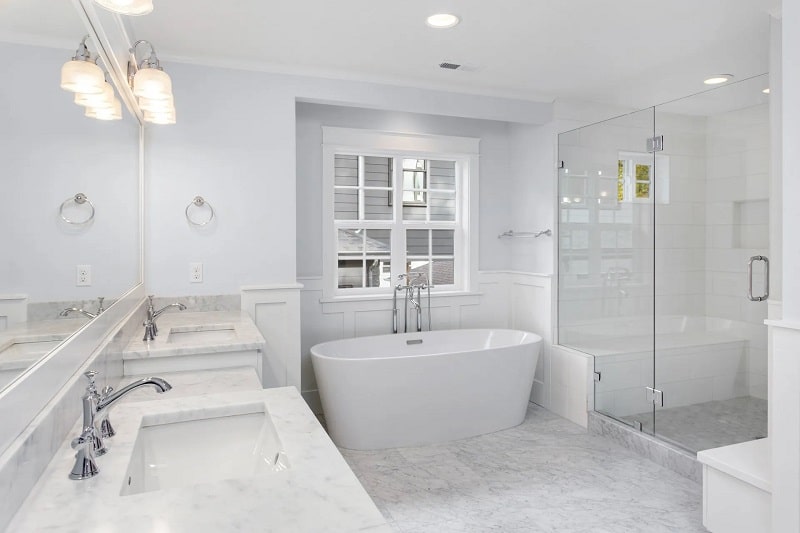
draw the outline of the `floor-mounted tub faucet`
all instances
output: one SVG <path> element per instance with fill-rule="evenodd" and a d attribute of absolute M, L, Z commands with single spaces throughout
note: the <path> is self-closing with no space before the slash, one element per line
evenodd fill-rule
<path fill-rule="evenodd" d="M 96 426 L 98 420 L 102 416 L 112 435 L 113 433 L 107 418 L 109 409 L 130 392 L 142 386 L 150 385 L 154 387 L 159 394 L 171 390 L 171 385 L 163 379 L 156 377 L 142 378 L 114 392 L 108 387 L 103 390 L 102 397 L 96 388 L 95 381 L 96 371 L 89 370 L 84 374 L 90 382 L 82 399 L 83 412 L 82 433 L 70 443 L 72 448 L 77 450 L 75 463 L 69 475 L 70 479 L 77 480 L 87 479 L 98 474 L 99 470 L 95 460 L 96 456 L 105 454 L 107 450 L 103 442 L 102 437 Z"/>
<path fill-rule="evenodd" d="M 154 310 L 153 301 L 154 295 L 148 296 L 149 302 L 147 313 L 147 318 L 143 324 L 145 331 L 143 341 L 153 341 L 159 332 L 156 323 L 156 319 L 163 313 L 170 308 L 175 307 L 182 311 L 187 308 L 184 304 L 176 302 L 168 305 L 158 310 Z"/>
<path fill-rule="evenodd" d="M 408 332 L 407 321 L 408 305 L 410 304 L 416 312 L 416 331 L 422 331 L 422 316 L 421 291 L 424 289 L 428 291 L 428 329 L 431 330 L 430 303 L 430 289 L 433 287 L 428 282 L 427 274 L 420 272 L 413 272 L 405 274 L 398 275 L 398 282 L 393 291 L 393 333 L 398 333 L 398 322 L 397 317 L 398 313 L 397 298 L 397 293 L 401 291 L 405 291 L 404 298 L 404 332 Z"/>

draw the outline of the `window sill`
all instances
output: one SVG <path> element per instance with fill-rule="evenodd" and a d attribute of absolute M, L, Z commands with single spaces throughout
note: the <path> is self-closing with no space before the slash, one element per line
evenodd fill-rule
<path fill-rule="evenodd" d="M 384 293 L 380 294 L 364 294 L 348 296 L 323 297 L 318 301 L 322 304 L 332 304 L 358 302 L 385 301 L 391 301 L 394 296 L 390 293 Z M 431 298 L 434 299 L 448 297 L 479 297 L 483 295 L 483 292 L 473 291 L 431 291 Z M 427 298 L 427 293 L 423 290 L 423 298 Z M 399 294 L 398 301 L 403 299 Z"/>

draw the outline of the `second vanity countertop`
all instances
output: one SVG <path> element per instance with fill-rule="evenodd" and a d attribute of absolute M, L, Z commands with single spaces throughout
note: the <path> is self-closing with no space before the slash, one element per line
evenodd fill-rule
<path fill-rule="evenodd" d="M 355 532 L 387 533 L 392 531 L 295 388 L 282 388 L 167 399 L 145 402 L 121 403 L 112 413 L 117 434 L 111 441 L 111 452 L 97 459 L 100 474 L 88 480 L 72 481 L 67 476 L 74 461 L 74 452 L 70 447 L 71 435 L 63 444 L 9 527 L 14 532 L 148 533 L 205 532 Z M 124 481 L 139 429 L 142 425 L 166 423 L 178 413 L 216 412 L 215 416 L 236 415 L 245 405 L 262 404 L 271 418 L 291 467 L 271 474 L 211 482 L 122 496 Z"/>
<path fill-rule="evenodd" d="M 144 341 L 141 334 L 136 336 L 123 351 L 123 360 L 241 351 L 260 350 L 264 348 L 266 342 L 251 318 L 244 312 L 224 312 L 220 311 L 206 312 L 168 311 L 157 318 L 158 334 L 154 341 Z"/>
<path fill-rule="evenodd" d="M 24 369 L 87 323 L 89 319 L 81 318 L 66 318 L 28 322 L 16 325 L 0 333 L 0 370 L 7 369 Z"/>

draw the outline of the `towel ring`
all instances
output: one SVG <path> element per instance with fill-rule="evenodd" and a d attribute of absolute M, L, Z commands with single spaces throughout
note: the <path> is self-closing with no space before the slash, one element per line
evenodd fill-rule
<path fill-rule="evenodd" d="M 196 196 L 187 206 L 185 210 L 185 215 L 189 223 L 196 226 L 204 226 L 211 222 L 215 215 L 214 210 L 210 203 L 200 196 Z M 190 210 L 193 206 L 199 208 L 206 206 L 209 208 L 209 215 L 207 219 L 199 222 L 193 219 L 190 215 Z"/>
<path fill-rule="evenodd" d="M 95 213 L 95 208 L 93 204 L 84 193 L 78 193 L 73 197 L 69 198 L 62 203 L 59 209 L 59 214 L 62 220 L 69 224 L 76 225 L 83 225 L 93 220 Z M 78 205 L 82 205 L 88 203 L 90 210 L 88 217 L 83 220 L 74 220 L 67 218 L 64 214 L 64 209 L 72 202 Z"/>

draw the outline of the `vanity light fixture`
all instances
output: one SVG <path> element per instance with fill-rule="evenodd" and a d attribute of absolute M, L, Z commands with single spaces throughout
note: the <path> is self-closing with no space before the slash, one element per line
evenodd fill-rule
<path fill-rule="evenodd" d="M 170 125 L 176 123 L 176 114 L 174 110 L 170 111 L 164 112 L 156 112 L 144 111 L 143 119 L 147 122 L 159 125 Z"/>
<path fill-rule="evenodd" d="M 115 99 L 115 93 L 112 85 L 106 80 L 103 86 L 103 91 L 100 93 L 89 94 L 85 93 L 75 93 L 74 103 L 85 107 L 104 108 L 112 107 Z"/>
<path fill-rule="evenodd" d="M 705 80 L 704 79 L 704 84 L 709 85 L 716 85 L 728 82 L 734 77 L 732 74 L 719 74 L 711 77 Z"/>
<path fill-rule="evenodd" d="M 454 14 L 442 13 L 427 16 L 426 22 L 428 26 L 438 29 L 447 29 L 455 27 L 460 22 L 460 18 Z"/>
<path fill-rule="evenodd" d="M 134 94 L 138 99 L 139 106 L 143 113 L 144 121 L 156 124 L 172 124 L 176 123 L 176 117 L 171 79 L 163 70 L 158 59 L 153 45 L 147 41 L 141 40 L 136 42 L 130 50 L 131 58 L 128 65 L 128 77 Z M 144 43 L 150 48 L 150 54 L 140 62 L 136 59 L 137 48 Z"/>
<path fill-rule="evenodd" d="M 99 94 L 103 92 L 105 80 L 103 70 L 95 63 L 96 59 L 93 59 L 86 45 L 86 41 L 89 37 L 87 34 L 82 40 L 77 49 L 74 56 L 62 66 L 60 87 L 65 90 L 76 93 L 91 94 Z"/>
<path fill-rule="evenodd" d="M 86 107 L 85 116 L 105 121 L 118 120 L 122 119 L 121 101 L 115 97 L 111 105 L 107 107 Z"/>
<path fill-rule="evenodd" d="M 167 99 L 161 99 L 139 98 L 138 101 L 141 110 L 155 113 L 161 113 L 174 111 L 174 99 L 171 97 Z"/>
<path fill-rule="evenodd" d="M 63 65 L 61 72 L 61 87 L 75 93 L 74 104 L 86 107 L 85 116 L 102 120 L 122 120 L 121 102 L 116 98 L 113 86 L 108 81 L 103 71 L 92 57 L 86 45 L 88 35 L 83 38 L 73 58 Z"/>
<path fill-rule="evenodd" d="M 764 89 L 763 88 L 762 93 L 766 94 L 770 94 L 770 88 L 768 87 Z"/>
<path fill-rule="evenodd" d="M 96 4 L 107 10 L 123 15 L 136 16 L 147 15 L 153 11 L 153 4 L 152 0 L 94 0 Z"/>

